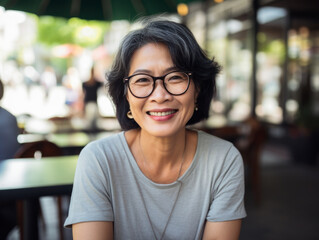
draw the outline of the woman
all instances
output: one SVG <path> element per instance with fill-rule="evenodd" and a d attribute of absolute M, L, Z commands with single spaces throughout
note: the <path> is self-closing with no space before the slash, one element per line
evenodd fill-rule
<path fill-rule="evenodd" d="M 244 190 L 243 169 L 241 156 L 232 144 L 203 132 L 187 129 L 186 125 L 192 124 L 208 117 L 209 106 L 215 89 L 215 78 L 219 71 L 219 67 L 217 63 L 207 58 L 188 29 L 183 25 L 168 21 L 151 21 L 142 29 L 134 31 L 126 36 L 116 57 L 112 70 L 108 76 L 109 92 L 115 104 L 118 119 L 124 131 L 116 135 L 91 143 L 81 152 L 76 172 L 69 216 L 66 222 L 66 226 L 72 225 L 74 239 L 231 239 L 238 239 L 242 218 L 246 216 L 243 202 Z"/>

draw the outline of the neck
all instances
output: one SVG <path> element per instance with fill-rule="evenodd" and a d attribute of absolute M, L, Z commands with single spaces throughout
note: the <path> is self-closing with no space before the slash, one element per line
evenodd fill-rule
<path fill-rule="evenodd" d="M 178 133 L 173 136 L 167 137 L 156 137 L 152 136 L 145 132 L 146 131 L 141 130 L 139 134 L 140 146 L 143 150 L 143 153 L 151 162 L 156 163 L 156 162 L 164 164 L 173 164 L 179 160 L 178 158 L 182 156 L 185 150 L 186 137 L 187 135 L 186 130 Z"/>
<path fill-rule="evenodd" d="M 186 130 L 182 131 L 174 136 L 165 138 L 159 138 L 150 136 L 142 130 L 141 130 L 138 137 L 138 141 L 140 152 L 139 165 L 142 170 L 147 177 L 156 182 L 163 183 L 168 183 L 176 181 L 180 177 L 185 157 L 186 147 L 186 141 L 187 135 Z"/>

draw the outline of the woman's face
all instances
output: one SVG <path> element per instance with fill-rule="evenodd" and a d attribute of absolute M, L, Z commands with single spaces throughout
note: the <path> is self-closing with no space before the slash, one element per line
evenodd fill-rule
<path fill-rule="evenodd" d="M 131 111 L 135 120 L 143 130 L 154 136 L 163 137 L 171 136 L 184 129 L 186 124 L 192 116 L 194 111 L 197 94 L 193 81 L 191 81 L 188 90 L 183 95 L 177 96 L 172 95 L 166 91 L 161 80 L 157 80 L 154 90 L 150 96 L 146 98 L 136 98 L 128 90 L 127 97 Z M 170 53 L 166 45 L 159 43 L 149 43 L 135 51 L 131 59 L 129 74 L 129 76 L 138 73 L 145 73 L 156 77 L 161 76 L 178 69 L 174 66 Z"/>

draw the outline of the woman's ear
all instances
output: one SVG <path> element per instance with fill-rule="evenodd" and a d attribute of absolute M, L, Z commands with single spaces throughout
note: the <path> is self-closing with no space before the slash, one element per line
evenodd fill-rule
<path fill-rule="evenodd" d="M 200 88 L 198 87 L 196 87 L 195 94 L 195 102 L 197 102 L 197 98 L 198 98 L 200 92 Z"/>

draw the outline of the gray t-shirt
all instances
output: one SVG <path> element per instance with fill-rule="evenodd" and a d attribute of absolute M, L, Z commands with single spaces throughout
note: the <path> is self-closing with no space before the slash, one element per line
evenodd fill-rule
<path fill-rule="evenodd" d="M 203 132 L 199 131 L 197 148 L 193 161 L 186 172 L 175 182 L 170 184 L 158 184 L 153 182 L 144 175 L 139 168 L 129 148 L 123 132 L 88 144 L 80 154 L 76 171 L 69 213 L 65 226 L 69 227 L 75 223 L 90 221 L 114 221 L 114 239 L 128 239 L 139 240 L 160 239 L 164 232 L 163 239 L 201 239 L 206 221 L 223 221 L 240 219 L 246 216 L 244 205 L 244 172 L 242 159 L 237 149 L 230 143 Z M 166 222 L 167 227 L 164 233 Z"/>

